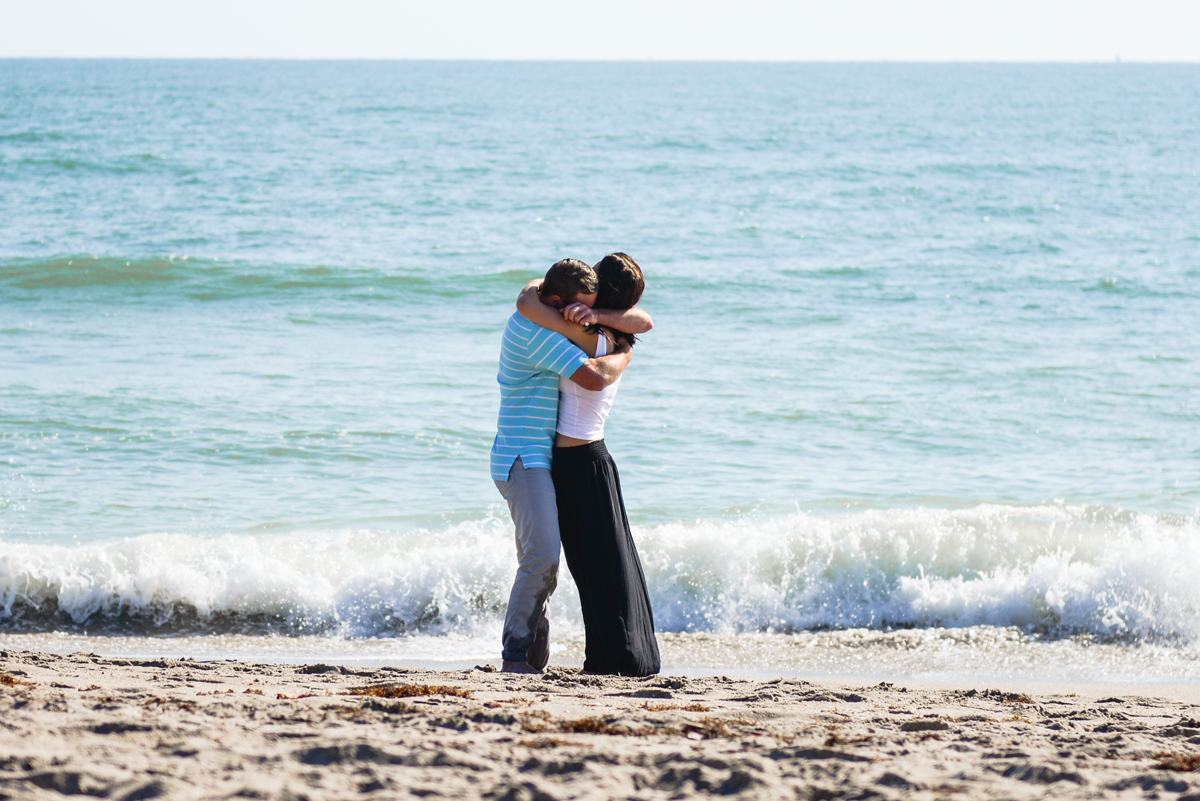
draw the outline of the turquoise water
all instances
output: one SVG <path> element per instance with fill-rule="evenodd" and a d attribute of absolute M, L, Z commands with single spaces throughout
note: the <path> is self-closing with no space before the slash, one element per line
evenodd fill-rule
<path fill-rule="evenodd" d="M 1200 631 L 1200 595 L 1181 566 L 1199 555 L 1200 467 L 1200 68 L 1192 66 L 852 65 L 35 61 L 0 63 L 0 630 L 297 631 L 364 637 L 492 632 L 511 577 L 509 525 L 486 469 L 498 398 L 494 380 L 500 332 L 520 286 L 563 256 L 593 261 L 619 248 L 642 263 L 655 328 L 638 347 L 608 428 L 664 631 L 719 632 L 990 625 L 1028 632 L 1191 643 Z M 576 624 L 567 587 L 561 615 Z"/>

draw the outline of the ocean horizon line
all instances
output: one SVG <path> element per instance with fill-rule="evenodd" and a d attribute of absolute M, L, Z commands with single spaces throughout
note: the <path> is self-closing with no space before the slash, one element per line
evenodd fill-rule
<path fill-rule="evenodd" d="M 0 55 L 0 61 L 105 61 L 210 62 L 320 62 L 359 63 L 368 62 L 518 64 L 712 64 L 777 65 L 840 65 L 977 66 L 1200 66 L 1200 61 L 1148 60 L 1129 60 L 1117 57 L 1109 60 L 1027 60 L 889 59 L 847 59 L 843 60 L 771 59 L 750 60 L 746 59 L 570 58 L 472 58 L 442 57 L 438 58 L 391 56 L 381 57 L 305 56 L 203 55 L 186 56 L 120 55 Z"/>

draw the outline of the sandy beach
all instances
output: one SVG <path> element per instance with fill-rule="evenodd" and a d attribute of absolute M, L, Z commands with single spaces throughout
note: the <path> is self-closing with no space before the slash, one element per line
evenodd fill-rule
<path fill-rule="evenodd" d="M 1065 687 L 1033 695 L 988 687 L 921 688 L 890 684 L 846 686 L 797 680 L 659 677 L 632 679 L 584 675 L 573 669 L 551 669 L 541 676 L 502 676 L 490 666 L 456 672 L 109 658 L 0 651 L 0 798 L 47 799 L 77 794 L 112 799 L 427 797 L 507 799 L 685 798 L 708 795 L 790 799 L 1111 797 L 1200 799 L 1200 707 L 1183 698 L 1152 697 L 1156 688 L 1128 688 L 1119 696 L 1099 697 Z"/>

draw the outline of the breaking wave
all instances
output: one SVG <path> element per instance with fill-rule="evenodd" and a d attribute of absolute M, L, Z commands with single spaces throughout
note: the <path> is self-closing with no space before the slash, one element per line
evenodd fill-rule
<path fill-rule="evenodd" d="M 1128 642 L 1193 643 L 1200 632 L 1200 587 L 1192 575 L 1200 557 L 1200 531 L 1195 520 L 1084 506 L 986 504 L 963 510 L 918 509 L 871 510 L 832 516 L 797 514 L 779 518 L 669 524 L 635 529 L 660 631 L 715 633 L 996 626 L 1052 637 L 1084 635 Z M 67 546 L 11 543 L 0 546 L 0 632 L 77 631 L 165 635 L 185 633 L 270 633 L 365 637 L 441 634 L 473 635 L 493 631 L 503 612 L 516 559 L 508 520 L 489 518 L 437 529 L 402 533 L 358 530 L 210 536 L 152 534 L 101 543 Z M 581 629 L 577 597 L 565 568 L 552 610 L 558 632 Z"/>

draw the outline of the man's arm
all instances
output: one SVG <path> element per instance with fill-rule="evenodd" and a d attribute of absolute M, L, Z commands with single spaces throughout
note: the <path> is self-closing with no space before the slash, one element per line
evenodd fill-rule
<path fill-rule="evenodd" d="M 631 334 L 643 334 L 653 329 L 653 321 L 650 315 L 637 306 L 626 310 L 594 309 L 580 303 L 573 303 L 563 309 L 562 314 L 568 320 L 584 326 L 594 324 Z"/>
<path fill-rule="evenodd" d="M 595 355 L 597 344 L 597 334 L 590 334 L 584 330 L 584 326 L 564 319 L 560 311 L 541 302 L 538 295 L 541 279 L 528 283 L 517 299 L 517 311 L 527 320 L 564 336 L 590 356 Z"/>
<path fill-rule="evenodd" d="M 585 389 L 596 391 L 602 390 L 618 379 L 628 365 L 632 357 L 632 346 L 626 341 L 622 341 L 613 353 L 602 357 L 593 357 L 583 364 L 570 376 L 571 380 Z"/>

